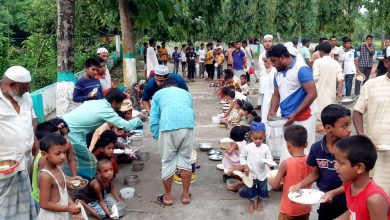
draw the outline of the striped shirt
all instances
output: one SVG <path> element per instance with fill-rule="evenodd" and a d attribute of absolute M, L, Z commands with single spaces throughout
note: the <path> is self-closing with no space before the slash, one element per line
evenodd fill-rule
<path fill-rule="evenodd" d="M 367 128 L 365 134 L 376 144 L 390 144 L 390 96 L 386 95 L 390 90 L 390 80 L 387 76 L 387 74 L 368 80 L 364 85 L 361 90 L 360 95 L 353 109 L 363 114 L 367 112 L 368 114 Z"/>

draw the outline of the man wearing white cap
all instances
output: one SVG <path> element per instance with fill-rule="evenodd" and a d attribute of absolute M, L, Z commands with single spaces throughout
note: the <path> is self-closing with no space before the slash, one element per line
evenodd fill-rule
<path fill-rule="evenodd" d="M 113 85 L 109 70 L 107 66 L 108 59 L 109 57 L 109 53 L 107 49 L 105 48 L 99 48 L 97 51 L 97 57 L 96 59 L 99 63 L 99 71 L 97 75 L 96 74 L 96 78 L 98 78 L 101 84 L 103 92 L 103 94 L 104 96 Z M 102 59 L 104 61 L 104 65 L 102 61 Z"/>
<path fill-rule="evenodd" d="M 389 93 L 390 89 L 390 47 L 387 47 L 386 52 L 386 56 L 384 59 L 384 64 L 387 69 L 387 74 L 370 79 L 363 85 L 363 86 L 359 97 L 354 107 L 353 117 L 353 121 L 357 134 L 368 136 L 378 147 L 382 147 L 379 145 L 390 145 L 390 97 Z M 390 163 L 390 151 L 378 151 L 378 158 L 376 164 L 373 179 L 388 193 L 390 193 L 390 173 L 388 170 Z M 367 113 L 367 127 L 364 131 L 363 124 L 363 114 Z"/>
<path fill-rule="evenodd" d="M 155 50 L 155 41 L 152 39 L 150 39 L 149 42 L 149 47 L 147 49 L 146 60 L 148 61 L 146 62 L 147 68 L 147 72 L 146 74 L 149 79 L 150 72 L 153 71 L 158 64 L 158 61 L 157 56 Z"/>
<path fill-rule="evenodd" d="M 268 34 L 264 36 L 263 41 L 262 43 L 265 50 L 260 54 L 258 64 L 259 62 L 259 81 L 260 79 L 259 88 L 259 98 L 258 103 L 259 107 L 261 105 L 263 101 L 263 97 L 266 92 L 268 77 L 269 79 L 268 75 L 263 75 L 267 73 L 264 64 L 263 57 L 265 57 L 267 52 L 273 45 L 273 36 L 269 34 Z"/>
<path fill-rule="evenodd" d="M 172 74 L 168 73 L 168 67 L 163 65 L 158 65 L 157 67 L 156 65 L 154 72 L 155 72 L 155 76 L 154 76 L 148 80 L 144 88 L 144 90 L 142 98 L 142 104 L 145 109 L 149 112 L 150 112 L 151 106 L 150 101 L 155 93 L 163 87 L 165 79 L 170 78 L 174 78 L 179 88 L 181 88 L 187 91 L 188 91 L 188 88 L 185 81 L 183 77 L 182 77 L 178 74 Z"/>
<path fill-rule="evenodd" d="M 34 204 L 31 198 L 31 188 L 28 170 L 32 157 L 32 150 L 34 142 L 34 134 L 33 121 L 36 117 L 32 105 L 32 100 L 28 91 L 30 87 L 31 77 L 28 70 L 20 66 L 12 66 L 4 74 L 3 78 L 0 83 L 0 161 L 5 160 L 13 160 L 18 162 L 19 164 L 15 171 L 8 174 L 0 173 L 0 219 L 36 219 L 36 212 Z M 1 166 L 0 171 L 1 172 L 9 168 Z"/>

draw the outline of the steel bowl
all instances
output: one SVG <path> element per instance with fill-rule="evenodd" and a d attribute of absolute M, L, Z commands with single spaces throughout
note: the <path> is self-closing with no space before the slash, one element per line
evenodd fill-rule
<path fill-rule="evenodd" d="M 214 155 L 210 155 L 209 158 L 210 160 L 215 161 L 221 161 L 223 159 L 223 155 L 219 154 L 212 154 Z"/>
<path fill-rule="evenodd" d="M 136 163 L 132 165 L 134 166 L 133 167 L 132 170 L 136 172 L 142 171 L 144 167 L 144 163 Z"/>
<path fill-rule="evenodd" d="M 145 161 L 149 160 L 149 156 L 150 156 L 149 152 L 147 152 L 141 151 L 143 152 L 139 152 L 138 155 L 138 159 L 141 161 Z"/>
<path fill-rule="evenodd" d="M 206 153 L 209 155 L 215 155 L 216 154 L 220 155 L 224 154 L 220 151 L 211 149 L 212 150 L 210 150 Z"/>
<path fill-rule="evenodd" d="M 198 146 L 201 151 L 208 151 L 213 148 L 211 143 L 203 142 L 204 143 L 199 143 Z"/>
<path fill-rule="evenodd" d="M 127 175 L 129 176 L 125 176 L 124 179 L 124 185 L 131 186 L 136 186 L 138 183 L 138 176 L 136 175 Z"/>

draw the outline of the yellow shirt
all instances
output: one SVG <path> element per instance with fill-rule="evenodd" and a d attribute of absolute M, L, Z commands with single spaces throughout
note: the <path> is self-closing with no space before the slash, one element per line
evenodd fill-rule
<path fill-rule="evenodd" d="M 160 57 L 161 61 L 167 61 L 168 59 L 168 53 L 167 48 L 161 48 L 160 51 L 160 55 L 161 53 Z"/>
<path fill-rule="evenodd" d="M 217 56 L 217 62 L 220 66 L 224 61 L 224 55 L 222 54 L 218 55 Z"/>
<path fill-rule="evenodd" d="M 210 50 L 208 52 L 207 50 L 205 64 L 213 64 L 212 60 L 213 56 L 213 52 L 214 51 Z"/>
<path fill-rule="evenodd" d="M 363 114 L 367 113 L 368 115 L 367 128 L 365 134 L 376 144 L 390 144 L 390 94 L 389 96 L 390 88 L 390 80 L 387 76 L 387 74 L 371 79 L 370 79 L 365 83 L 361 90 L 360 95 L 353 109 Z"/>

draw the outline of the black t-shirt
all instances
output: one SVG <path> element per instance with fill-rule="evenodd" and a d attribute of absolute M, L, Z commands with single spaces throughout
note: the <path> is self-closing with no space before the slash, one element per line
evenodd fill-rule
<path fill-rule="evenodd" d="M 378 65 L 377 70 L 378 68 L 377 76 L 379 76 L 383 75 L 387 73 L 387 69 L 384 65 L 384 64 L 383 60 L 381 60 Z M 386 57 L 386 49 L 384 49 L 382 53 L 384 56 L 385 59 Z"/>
<path fill-rule="evenodd" d="M 187 58 L 189 62 L 189 64 L 195 64 L 195 60 L 196 56 L 197 56 L 195 52 L 188 52 L 186 55 Z"/>

